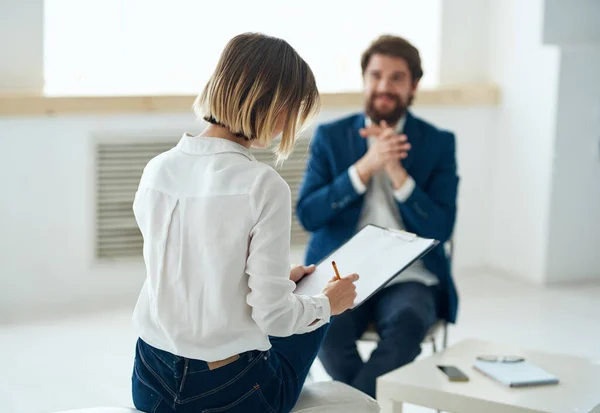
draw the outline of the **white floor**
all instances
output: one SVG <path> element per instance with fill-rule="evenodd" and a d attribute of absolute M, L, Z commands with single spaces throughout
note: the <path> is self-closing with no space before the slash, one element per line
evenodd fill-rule
<path fill-rule="evenodd" d="M 130 327 L 130 309 L 121 309 L 90 315 L 82 315 L 56 321 L 0 326 L 0 411 L 4 413 L 41 413 L 59 410 L 107 405 L 131 406 L 130 377 L 134 340 Z M 459 282 L 462 302 L 459 323 L 450 330 L 450 343 L 470 337 L 517 344 L 523 347 L 600 359 L 600 284 L 543 288 L 481 274 L 462 276 Z M 315 376 L 319 379 L 327 379 L 321 367 L 315 366 Z M 408 406 L 406 412 L 420 412 L 426 409 Z M 366 344 L 361 350 L 367 352 L 371 349 Z M 431 350 L 426 348 L 423 357 Z"/>

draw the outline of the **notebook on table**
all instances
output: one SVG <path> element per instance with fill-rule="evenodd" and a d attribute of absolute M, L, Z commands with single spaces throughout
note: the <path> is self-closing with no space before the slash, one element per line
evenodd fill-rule
<path fill-rule="evenodd" d="M 537 366 L 527 361 L 511 363 L 493 362 L 477 360 L 474 365 L 474 369 L 487 376 L 509 387 L 521 387 L 545 385 L 555 384 L 559 384 L 559 379 Z"/>
<path fill-rule="evenodd" d="M 331 262 L 335 261 L 342 277 L 354 273 L 359 274 L 360 278 L 356 283 L 357 295 L 353 308 L 357 307 L 386 285 L 414 262 L 421 258 L 438 244 L 437 240 L 423 238 L 403 231 L 388 229 L 368 224 L 344 244 L 319 263 L 313 273 L 303 278 L 296 287 L 295 293 L 301 295 L 315 295 L 320 294 L 327 283 L 335 274 Z"/>

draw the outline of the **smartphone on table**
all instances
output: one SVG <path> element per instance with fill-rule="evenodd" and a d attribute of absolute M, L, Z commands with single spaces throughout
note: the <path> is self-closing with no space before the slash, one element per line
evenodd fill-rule
<path fill-rule="evenodd" d="M 448 377 L 449 381 L 465 382 L 469 381 L 468 376 L 455 366 L 445 365 L 438 365 L 437 367 Z"/>

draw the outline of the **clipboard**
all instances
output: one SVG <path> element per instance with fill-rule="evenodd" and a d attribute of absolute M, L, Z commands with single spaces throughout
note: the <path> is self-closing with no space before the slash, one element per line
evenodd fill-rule
<path fill-rule="evenodd" d="M 330 261 L 335 261 L 342 276 L 354 273 L 359 274 L 360 278 L 356 283 L 357 295 L 353 308 L 357 307 L 383 288 L 399 274 L 434 248 L 439 242 L 435 240 L 422 238 L 408 232 L 385 228 L 370 224 L 364 227 L 340 247 L 318 263 L 314 272 L 304 277 L 298 284 L 294 293 L 300 295 L 315 295 L 320 294 L 327 283 L 335 274 Z"/>

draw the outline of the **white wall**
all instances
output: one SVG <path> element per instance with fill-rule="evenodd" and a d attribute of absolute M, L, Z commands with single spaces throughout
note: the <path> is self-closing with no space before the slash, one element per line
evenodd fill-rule
<path fill-rule="evenodd" d="M 547 267 L 546 282 L 550 283 L 585 280 L 600 280 L 600 262 L 597 258 L 597 250 L 600 243 L 600 187 L 598 183 L 600 176 L 600 84 L 597 79 L 600 68 L 600 2 L 593 0 L 575 0 L 567 2 L 556 0 L 546 0 L 544 38 L 546 42 L 559 45 L 561 49 L 555 146 L 556 150 L 552 183 L 550 206 Z"/>
<path fill-rule="evenodd" d="M 0 119 L 0 184 L 3 189 L 0 213 L 0 320 L 19 319 L 51 308 L 55 311 L 69 311 L 75 308 L 128 304 L 133 305 L 143 278 L 143 267 L 139 261 L 124 263 L 96 263 L 94 256 L 94 193 L 93 144 L 104 135 L 138 135 L 164 133 L 175 137 L 185 131 L 198 132 L 199 128 L 192 114 L 171 115 L 106 116 L 22 118 Z M 441 126 L 456 131 L 458 139 L 458 159 L 462 178 L 460 190 L 460 208 L 456 239 L 457 250 L 456 269 L 482 266 L 482 243 L 486 219 L 485 212 L 489 151 L 489 145 L 493 140 L 488 133 L 494 129 L 495 115 L 493 108 L 475 108 L 453 109 L 416 107 L 418 114 Z M 349 110 L 324 111 L 319 122 L 344 115 Z"/>
<path fill-rule="evenodd" d="M 547 277 L 549 282 L 600 279 L 600 261 L 598 257 L 598 249 L 600 245 L 600 83 L 597 78 L 600 73 L 600 40 L 597 46 L 567 46 L 561 50 L 561 68 L 558 104 L 558 120 L 556 134 L 556 153 L 551 202 Z"/>
<path fill-rule="evenodd" d="M 600 3 L 594 0 L 534 0 L 525 2 L 516 0 L 491 0 L 490 19 L 490 78 L 501 86 L 503 97 L 498 116 L 498 134 L 493 151 L 495 161 L 486 260 L 491 269 L 538 283 L 549 283 L 585 280 L 600 280 L 600 264 L 596 252 L 600 239 L 600 87 L 597 78 L 600 68 Z"/>
<path fill-rule="evenodd" d="M 547 43 L 567 45 L 580 44 L 593 44 L 598 45 L 600 42 L 600 1 L 596 0 L 545 0 L 546 5 L 545 10 L 545 18 L 544 39 Z"/>
<path fill-rule="evenodd" d="M 0 119 L 0 177 L 3 190 L 0 206 L 0 226 L 2 233 L 0 240 L 0 318 L 16 318 L 27 315 L 23 311 L 35 313 L 48 308 L 67 310 L 74 304 L 93 306 L 103 301 L 108 304 L 119 300 L 137 290 L 143 273 L 139 265 L 101 265 L 94 261 L 94 213 L 95 209 L 93 155 L 94 136 L 114 132 L 164 130 L 178 132 L 193 124 L 191 115 L 180 116 L 94 117 Z"/>
<path fill-rule="evenodd" d="M 593 0 L 575 0 L 567 3 L 556 0 L 547 0 L 544 40 L 561 45 L 561 66 L 556 135 L 556 167 L 553 179 L 551 203 L 548 254 L 548 282 L 559 282 L 583 280 L 600 280 L 600 262 L 597 258 L 597 250 L 600 243 L 600 187 L 598 183 L 600 176 L 600 84 L 597 78 L 600 71 L 600 3 Z"/>
<path fill-rule="evenodd" d="M 499 109 L 497 131 L 494 141 L 494 176 L 488 189 L 491 193 L 490 224 L 486 246 L 486 260 L 492 269 L 542 284 L 545 278 L 551 176 L 554 148 L 554 137 L 559 68 L 559 52 L 557 47 L 542 44 L 543 14 L 543 0 L 522 1 L 518 0 L 494 0 L 491 5 L 490 36 L 490 72 L 492 80 L 499 85 L 502 91 L 502 102 Z"/>
<path fill-rule="evenodd" d="M 491 0 L 452 0 L 443 2 L 440 68 L 440 84 L 444 84 L 487 83 L 489 79 L 488 61 L 490 56 L 489 39 L 489 29 Z"/>
<path fill-rule="evenodd" d="M 43 0 L 2 0 L 0 6 L 0 93 L 11 94 L 23 93 L 30 94 L 40 94 L 43 88 Z"/>

